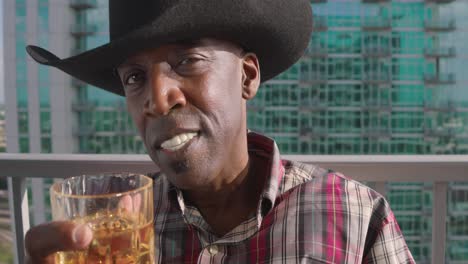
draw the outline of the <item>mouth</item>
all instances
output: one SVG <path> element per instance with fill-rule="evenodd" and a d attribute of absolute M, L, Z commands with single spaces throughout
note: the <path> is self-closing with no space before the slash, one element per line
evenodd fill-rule
<path fill-rule="evenodd" d="M 197 132 L 185 132 L 187 133 L 182 133 L 178 134 L 167 140 L 161 143 L 160 148 L 161 150 L 170 152 L 174 152 L 179 150 L 186 146 L 188 146 L 190 142 L 192 142 L 194 138 L 195 138 L 200 134 Z"/>

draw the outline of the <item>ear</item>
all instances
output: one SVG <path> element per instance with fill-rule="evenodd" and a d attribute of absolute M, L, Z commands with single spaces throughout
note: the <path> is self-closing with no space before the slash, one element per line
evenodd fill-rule
<path fill-rule="evenodd" d="M 256 94 L 258 90 L 260 83 L 260 69 L 259 62 L 257 56 L 253 53 L 245 53 L 242 60 L 242 95 L 243 99 L 248 100 L 252 99 Z"/>

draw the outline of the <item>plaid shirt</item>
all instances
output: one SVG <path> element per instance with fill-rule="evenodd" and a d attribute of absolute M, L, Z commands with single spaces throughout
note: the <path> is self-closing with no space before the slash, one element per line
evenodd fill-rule
<path fill-rule="evenodd" d="M 389 205 L 383 197 L 369 188 L 340 174 L 332 172 L 313 166 L 280 159 L 280 154 L 274 141 L 258 134 L 249 133 L 248 139 L 250 155 L 257 155 L 266 159 L 271 166 L 264 169 L 268 176 L 260 199 L 257 213 L 222 237 L 218 237 L 212 233 L 210 227 L 196 208 L 185 205 L 182 192 L 169 183 L 163 174 L 154 180 L 155 233 L 155 250 L 157 263 L 352 263 L 415 263 Z"/>

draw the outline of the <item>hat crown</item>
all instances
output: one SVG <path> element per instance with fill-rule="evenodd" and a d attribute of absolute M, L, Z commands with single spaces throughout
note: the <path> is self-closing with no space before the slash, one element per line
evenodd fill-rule
<path fill-rule="evenodd" d="M 121 0 L 109 0 L 109 32 L 111 41 L 119 38 L 149 23 L 172 6 L 177 4 L 181 0 L 141 0 L 137 1 Z"/>
<path fill-rule="evenodd" d="M 210 37 L 231 41 L 254 53 L 258 56 L 261 70 L 261 82 L 269 80 L 289 67 L 301 57 L 309 41 L 312 28 L 312 12 L 309 0 L 139 0 L 135 1 L 127 0 L 109 0 L 109 8 L 110 42 L 77 55 L 62 60 L 48 51 L 36 46 L 28 46 L 27 51 L 37 62 L 55 67 L 73 76 L 90 84 L 120 95 L 124 95 L 121 81 L 115 73 L 115 68 L 128 58 L 137 52 L 180 40 L 196 39 Z"/>

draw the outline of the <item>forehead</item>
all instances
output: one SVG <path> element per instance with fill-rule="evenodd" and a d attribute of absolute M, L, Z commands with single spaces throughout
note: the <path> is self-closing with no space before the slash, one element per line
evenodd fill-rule
<path fill-rule="evenodd" d="M 179 53 L 187 50 L 194 49 L 201 49 L 207 51 L 226 51 L 238 54 L 243 50 L 240 46 L 233 42 L 228 41 L 219 39 L 211 38 L 200 38 L 202 39 L 188 40 L 184 40 L 165 44 L 152 48 L 140 51 L 131 56 L 124 61 L 121 66 L 131 62 L 141 60 L 146 58 L 160 55 L 164 56 L 173 53 Z"/>

